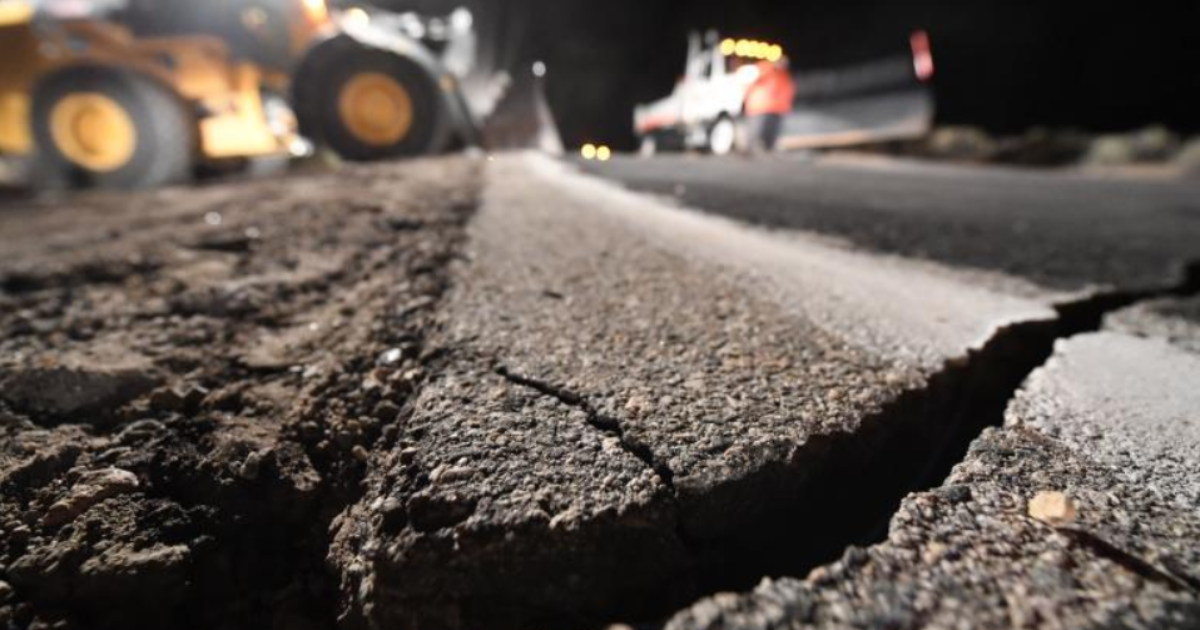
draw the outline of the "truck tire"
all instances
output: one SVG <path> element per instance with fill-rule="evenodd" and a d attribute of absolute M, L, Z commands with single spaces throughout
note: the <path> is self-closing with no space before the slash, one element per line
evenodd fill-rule
<path fill-rule="evenodd" d="M 37 144 L 37 175 L 50 183 L 69 187 L 148 188 L 188 181 L 193 174 L 197 143 L 197 118 L 174 92 L 152 79 L 132 71 L 105 67 L 82 66 L 64 69 L 44 78 L 35 88 L 32 106 L 33 133 Z"/>
<path fill-rule="evenodd" d="M 726 115 L 722 115 L 713 123 L 708 132 L 708 150 L 712 155 L 724 156 L 733 152 L 737 147 L 738 128 L 733 119 Z"/>
<path fill-rule="evenodd" d="M 639 156 L 646 158 L 653 157 L 660 152 L 659 145 L 659 141 L 656 133 L 649 133 L 641 137 L 639 147 Z"/>
<path fill-rule="evenodd" d="M 346 160 L 367 161 L 432 154 L 444 150 L 449 140 L 449 114 L 436 79 L 415 62 L 392 52 L 368 48 L 347 41 L 313 50 L 319 58 L 307 60 L 299 77 L 294 98 L 303 134 L 316 142 L 326 145 Z"/>

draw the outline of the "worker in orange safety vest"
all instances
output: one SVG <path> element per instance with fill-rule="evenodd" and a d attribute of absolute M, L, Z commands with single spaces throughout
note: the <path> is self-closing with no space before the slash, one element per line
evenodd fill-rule
<path fill-rule="evenodd" d="M 790 64 L 786 56 L 773 63 L 765 61 L 758 63 L 759 75 L 747 92 L 744 108 L 748 126 L 749 142 L 752 151 L 774 151 L 782 128 L 783 117 L 792 111 L 796 88 L 789 70 Z"/>

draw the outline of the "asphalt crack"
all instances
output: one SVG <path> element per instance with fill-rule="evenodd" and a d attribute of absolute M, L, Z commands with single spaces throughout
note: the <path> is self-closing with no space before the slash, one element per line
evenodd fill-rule
<path fill-rule="evenodd" d="M 655 457 L 650 448 L 629 438 L 619 420 L 601 413 L 581 394 L 545 381 L 514 373 L 505 366 L 501 365 L 495 369 L 496 374 L 515 384 L 532 390 L 557 400 L 565 405 L 579 409 L 585 413 L 590 426 L 616 439 L 623 450 L 636 458 L 653 471 L 674 496 L 675 492 L 674 479 L 674 471 L 664 462 Z"/>
<path fill-rule="evenodd" d="M 942 454 L 923 480 L 914 487 L 912 491 L 927 490 L 940 486 L 949 475 L 952 468 L 963 460 L 971 444 L 986 428 L 1002 426 L 1009 405 L 1026 379 L 1050 359 L 1058 342 L 1101 330 L 1107 315 L 1143 302 L 1172 297 L 1189 297 L 1200 293 L 1200 262 L 1185 267 L 1181 281 L 1174 285 L 1156 289 L 1104 291 L 1076 300 L 1055 304 L 1056 317 L 1048 322 L 1022 322 L 1001 329 L 994 334 L 981 351 L 969 353 L 967 364 L 982 363 L 987 375 L 998 375 L 1002 381 L 989 386 L 975 382 L 966 383 L 968 390 L 965 394 L 966 413 L 960 414 L 959 430 L 948 439 Z"/>
<path fill-rule="evenodd" d="M 1094 532 L 1077 527 L 1060 526 L 1053 529 L 1078 544 L 1092 550 L 1095 554 L 1108 559 L 1146 580 L 1159 583 L 1172 589 L 1200 596 L 1200 582 L 1194 579 L 1163 566 L 1159 566 L 1137 554 L 1122 548 Z"/>
<path fill-rule="evenodd" d="M 798 447 L 783 469 L 750 481 L 737 491 L 780 506 L 727 538 L 699 541 L 686 536 L 686 510 L 673 482 L 674 472 L 645 446 L 630 439 L 618 419 L 601 414 L 584 394 L 500 366 L 494 371 L 509 381 L 586 412 L 590 426 L 618 439 L 621 447 L 653 470 L 669 488 L 681 522 L 677 534 L 693 558 L 694 597 L 747 589 L 766 576 L 803 575 L 844 555 L 849 548 L 871 545 L 886 539 L 888 524 L 908 494 L 940 487 L 985 429 L 1002 425 L 1009 405 L 1030 375 L 1050 359 L 1058 341 L 1100 330 L 1107 315 L 1141 302 L 1166 297 L 1186 297 L 1200 292 L 1200 265 L 1191 265 L 1180 283 L 1166 288 L 1130 291 L 1113 290 L 1055 305 L 1055 317 L 1014 323 L 997 330 L 984 345 L 948 362 L 921 387 L 906 391 L 882 410 L 864 419 L 856 433 L 817 435 Z M 664 617 L 675 611 L 664 605 L 661 611 Z M 788 478 L 803 480 L 789 487 Z M 634 620 L 657 624 L 660 620 Z"/>

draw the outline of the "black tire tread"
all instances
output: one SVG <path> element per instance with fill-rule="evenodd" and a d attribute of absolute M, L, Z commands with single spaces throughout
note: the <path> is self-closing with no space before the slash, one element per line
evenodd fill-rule
<path fill-rule="evenodd" d="M 185 182 L 191 178 L 195 163 L 197 140 L 195 117 L 184 102 L 168 88 L 153 79 L 131 70 L 98 66 L 77 66 L 62 70 L 44 78 L 35 89 L 33 103 L 33 124 L 38 147 L 39 172 L 71 186 L 117 188 L 149 188 Z M 56 101 L 68 94 L 82 91 L 99 91 L 114 98 L 131 114 L 138 131 L 138 146 L 134 156 L 126 167 L 110 173 L 94 173 L 73 164 L 54 147 L 49 127 L 49 115 Z"/>
<path fill-rule="evenodd" d="M 400 157 L 412 157 L 443 152 L 450 140 L 450 116 L 436 80 L 413 61 L 398 54 L 361 45 L 346 37 L 339 37 L 315 48 L 307 55 L 293 81 L 293 105 L 303 134 L 317 144 L 329 147 L 345 159 L 353 161 L 371 161 Z M 381 71 L 400 80 L 409 89 L 417 109 L 412 130 L 401 142 L 389 147 L 368 146 L 354 139 L 340 122 L 337 113 L 337 98 L 343 83 L 356 73 L 365 69 Z"/>

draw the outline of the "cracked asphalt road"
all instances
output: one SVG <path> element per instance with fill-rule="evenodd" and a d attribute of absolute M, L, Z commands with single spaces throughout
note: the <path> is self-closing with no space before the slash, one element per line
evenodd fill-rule
<path fill-rule="evenodd" d="M 349 168 L 342 173 L 156 193 L 86 197 L 75 212 L 48 204 L 0 214 L 6 249 L 0 260 L 0 326 L 9 335 L 0 364 L 0 528 L 0 628 L 34 627 L 597 628 L 619 622 L 668 628 L 1193 627 L 1200 617 L 1197 392 L 1196 240 L 1195 199 L 1185 184 L 1115 184 L 1068 177 L 930 168 L 670 159 L 589 165 L 636 187 L 675 193 L 706 213 L 578 173 L 574 166 L 529 154 Z M 1029 503 L 1047 492 L 1072 508 L 1072 519 L 1048 520 Z"/>
<path fill-rule="evenodd" d="M 766 580 L 747 595 L 724 594 L 702 601 L 668 622 L 667 629 L 836 628 L 854 627 L 993 628 L 1030 627 L 1069 628 L 1131 627 L 1190 628 L 1200 619 L 1200 494 L 1200 434 L 1196 417 L 1200 355 L 1157 338 L 1143 338 L 1107 331 L 1061 341 L 1050 361 L 1032 375 L 1009 408 L 1004 427 L 987 429 L 941 487 L 907 497 L 892 521 L 886 541 L 866 549 L 851 547 L 838 562 L 814 570 L 802 579 Z M 1075 516 L 1062 522 L 1038 520 L 1029 502 L 1043 492 L 1060 492 L 1069 498 Z"/>
<path fill-rule="evenodd" d="M 1196 543 L 1200 539 L 1197 410 L 1196 298 L 1149 299 L 1104 316 L 1103 331 L 1059 340 L 1049 361 L 1031 375 L 1008 407 L 1003 426 L 985 430 L 942 485 L 907 497 L 892 520 L 886 541 L 866 548 L 850 547 L 839 561 L 794 578 L 767 580 L 746 594 L 718 594 L 677 615 L 666 627 L 676 630 L 701 628 L 958 627 L 1192 627 L 1200 617 Z M 918 170 L 872 173 L 840 166 L 799 168 L 784 161 L 728 165 L 682 159 L 636 166 L 629 161 L 589 168 L 642 189 L 670 192 L 709 211 L 779 228 L 805 229 L 836 236 L 863 248 L 1018 276 L 1041 289 L 1021 294 L 1064 306 L 1056 290 L 1079 296 L 1104 294 L 1098 286 L 1133 292 L 1150 287 L 1176 287 L 1195 292 L 1196 228 L 1191 222 L 1198 199 L 1188 185 L 1121 184 L 1013 173 Z M 1069 523 L 1044 523 L 1030 517 L 1029 501 L 1044 491 L 1063 492 L 1078 515 Z M 796 172 L 786 185 L 779 172 L 790 168 Z M 962 239 L 969 232 L 989 238 Z"/>

